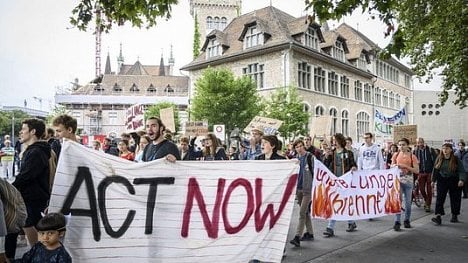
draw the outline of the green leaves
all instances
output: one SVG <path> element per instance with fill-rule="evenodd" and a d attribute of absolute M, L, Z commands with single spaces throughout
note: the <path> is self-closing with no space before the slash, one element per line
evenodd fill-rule
<path fill-rule="evenodd" d="M 193 59 L 195 59 L 199 56 L 200 52 L 201 43 L 200 42 L 200 37 L 201 35 L 199 29 L 198 17 L 199 16 L 195 15 L 194 34 L 193 53 Z"/>
<path fill-rule="evenodd" d="M 174 110 L 174 120 L 176 131 L 172 131 L 170 132 L 176 133 L 181 130 L 180 129 L 179 111 L 176 104 L 169 102 L 161 102 L 156 104 L 155 104 L 148 107 L 145 111 L 144 117 L 146 121 L 146 119 L 153 116 L 160 117 L 160 110 L 163 109 L 172 107 Z"/>

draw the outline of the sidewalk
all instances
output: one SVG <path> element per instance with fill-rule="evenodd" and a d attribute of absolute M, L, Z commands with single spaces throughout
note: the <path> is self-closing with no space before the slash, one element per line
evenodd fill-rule
<path fill-rule="evenodd" d="M 301 242 L 301 247 L 296 248 L 288 242 L 293 238 L 298 218 L 297 204 L 294 212 L 286 246 L 288 254 L 283 259 L 283 263 L 314 262 L 354 262 L 358 263 L 373 262 L 452 262 L 466 262 L 468 258 L 468 199 L 462 199 L 461 214 L 459 218 L 460 223 L 449 223 L 451 217 L 449 200 L 446 200 L 445 211 L 447 215 L 443 217 L 442 226 L 436 226 L 430 221 L 434 214 L 424 212 L 424 208 L 419 208 L 413 205 L 412 210 L 412 228 L 408 229 L 402 228 L 402 232 L 394 232 L 393 227 L 394 217 L 390 216 L 378 218 L 371 221 L 365 220 L 357 221 L 357 231 L 350 233 L 346 233 L 347 222 L 337 222 L 335 229 L 335 237 L 325 239 L 322 234 L 326 227 L 326 220 L 313 219 L 315 241 Z"/>

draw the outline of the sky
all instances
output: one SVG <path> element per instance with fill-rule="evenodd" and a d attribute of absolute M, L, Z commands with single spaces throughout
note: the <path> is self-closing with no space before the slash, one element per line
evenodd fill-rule
<path fill-rule="evenodd" d="M 95 37 L 91 28 L 84 32 L 72 27 L 69 22 L 72 8 L 80 1 L 46 0 L 37 1 L 23 0 L 0 0 L 0 77 L 0 106 L 23 106 L 25 99 L 29 108 L 48 111 L 53 105 L 55 92 L 71 88 L 71 84 L 77 77 L 81 85 L 93 80 L 95 73 Z M 101 71 L 104 71 L 107 54 L 110 54 L 112 71 L 117 69 L 117 58 L 121 43 L 126 64 L 132 64 L 139 59 L 142 64 L 158 65 L 162 54 L 167 62 L 172 44 L 175 61 L 175 75 L 188 74 L 187 72 L 179 72 L 179 68 L 189 63 L 192 58 L 193 30 L 193 20 L 189 11 L 189 0 L 179 0 L 179 4 L 172 8 L 172 16 L 170 20 L 159 19 L 157 26 L 150 29 L 140 29 L 131 27 L 128 23 L 122 27 L 114 26 L 110 33 L 102 33 L 101 55 Z M 381 47 L 389 43 L 389 39 L 384 37 L 385 25 L 370 18 L 356 11 L 352 16 L 336 21 L 328 22 L 331 29 L 344 22 L 362 32 Z M 242 14 L 271 5 L 270 4 L 296 17 L 308 14 L 304 9 L 304 0 L 262 0 L 248 1 L 244 0 L 242 4 Z M 414 81 L 416 89 L 434 89 L 441 83 L 421 84 Z"/>

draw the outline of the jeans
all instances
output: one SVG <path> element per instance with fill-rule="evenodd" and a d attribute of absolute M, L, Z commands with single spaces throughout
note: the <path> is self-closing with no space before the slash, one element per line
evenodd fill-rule
<path fill-rule="evenodd" d="M 411 213 L 412 193 L 413 188 L 413 184 L 411 183 L 402 183 L 400 182 L 401 195 L 403 196 L 404 205 L 405 213 L 405 221 L 410 221 Z M 400 222 L 401 220 L 401 213 L 397 213 L 399 214 L 396 214 L 395 222 Z"/>
<path fill-rule="evenodd" d="M 329 228 L 333 230 L 335 226 L 336 220 L 330 220 L 328 223 L 327 229 L 328 228 Z M 349 219 L 348 224 L 352 224 L 356 222 L 352 220 L 350 220 Z"/>

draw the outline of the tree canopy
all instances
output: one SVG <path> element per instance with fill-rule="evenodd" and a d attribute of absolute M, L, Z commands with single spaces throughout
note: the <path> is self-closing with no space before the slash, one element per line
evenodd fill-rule
<path fill-rule="evenodd" d="M 468 95 L 468 65 L 467 30 L 468 18 L 466 0 L 441 1 L 437 0 L 406 0 L 402 1 L 392 0 L 306 0 L 306 9 L 310 8 L 321 21 L 332 20 L 337 20 L 346 15 L 350 15 L 353 11 L 359 8 L 371 15 L 372 18 L 377 18 L 387 25 L 387 31 L 385 35 L 392 38 L 390 44 L 382 50 L 381 56 L 386 59 L 392 54 L 398 57 L 407 56 L 411 59 L 412 68 L 418 77 L 427 76 L 428 83 L 438 71 L 443 79 L 442 91 L 439 97 L 442 105 L 446 103 L 449 91 L 454 91 L 456 99 L 452 102 L 461 108 L 465 108 Z"/>
<path fill-rule="evenodd" d="M 24 119 L 31 118 L 28 114 L 22 111 L 18 110 L 13 110 L 15 111 L 0 111 L 0 136 L 2 137 L 7 134 L 11 136 L 13 131 L 14 133 L 14 137 L 17 138 L 18 134 L 22 127 L 22 124 L 21 124 Z M 12 129 L 12 124 L 14 124 L 14 131 Z"/>
<path fill-rule="evenodd" d="M 173 103 L 169 102 L 161 102 L 156 104 L 155 104 L 148 107 L 145 111 L 145 120 L 150 117 L 160 117 L 160 109 L 171 108 L 171 106 L 174 110 L 174 117 L 175 131 L 170 131 L 174 133 L 180 131 L 180 126 L 179 111 L 177 105 Z"/>
<path fill-rule="evenodd" d="M 241 130 L 246 127 L 251 120 L 257 115 L 260 109 L 260 99 L 256 91 L 256 85 L 250 78 L 246 77 L 235 78 L 234 74 L 229 69 L 215 69 L 209 68 L 204 71 L 202 75 L 195 83 L 196 90 L 195 95 L 192 101 L 191 116 L 191 120 L 207 120 L 210 128 L 215 124 L 225 124 L 226 131 L 231 131 L 237 127 Z"/>

